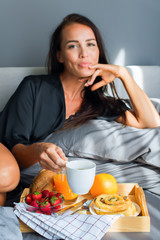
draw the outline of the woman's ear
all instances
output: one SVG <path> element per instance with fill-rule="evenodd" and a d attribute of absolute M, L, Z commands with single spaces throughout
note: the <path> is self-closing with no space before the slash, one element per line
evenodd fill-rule
<path fill-rule="evenodd" d="M 63 58 L 60 51 L 57 51 L 57 60 L 61 63 L 65 62 L 63 60 Z"/>

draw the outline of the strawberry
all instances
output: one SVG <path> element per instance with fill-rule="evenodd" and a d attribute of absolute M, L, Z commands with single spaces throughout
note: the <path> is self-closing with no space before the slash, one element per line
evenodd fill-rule
<path fill-rule="evenodd" d="M 46 214 L 51 215 L 52 211 L 51 210 L 51 203 L 50 205 L 49 201 L 44 201 L 46 202 L 42 202 L 40 205 L 40 209 L 42 212 Z"/>
<path fill-rule="evenodd" d="M 61 203 L 61 199 L 59 199 L 55 196 L 53 196 L 50 200 L 52 206 L 55 206 L 60 204 Z"/>
<path fill-rule="evenodd" d="M 29 204 L 32 202 L 32 194 L 28 194 L 25 198 L 25 201 L 28 205 Z"/>
<path fill-rule="evenodd" d="M 32 195 L 32 199 L 35 200 L 40 200 L 42 197 L 42 192 L 39 190 L 35 191 Z"/>
<path fill-rule="evenodd" d="M 49 198 L 45 199 L 47 198 L 42 198 L 38 201 L 41 203 L 49 200 L 47 199 Z"/>
<path fill-rule="evenodd" d="M 43 214 L 43 212 L 39 209 L 35 211 L 37 212 L 35 213 L 39 213 Z"/>
<path fill-rule="evenodd" d="M 33 200 L 30 204 L 32 206 L 36 208 L 40 207 L 39 206 L 39 202 L 37 200 Z"/>
<path fill-rule="evenodd" d="M 30 206 L 26 208 L 28 211 L 33 212 L 36 210 L 31 206 Z"/>
<path fill-rule="evenodd" d="M 50 209 L 44 213 L 47 215 L 51 215 L 53 211 L 51 210 L 53 209 Z"/>
<path fill-rule="evenodd" d="M 28 211 L 33 212 L 37 210 L 38 210 L 39 206 L 39 204 L 37 200 L 33 200 L 27 208 Z"/>
<path fill-rule="evenodd" d="M 53 198 L 51 197 L 55 196 L 55 193 L 53 192 L 49 192 L 49 198 Z"/>
<path fill-rule="evenodd" d="M 60 204 L 53 207 L 53 211 L 54 213 L 59 211 L 61 209 L 61 205 Z"/>
<path fill-rule="evenodd" d="M 42 193 L 42 197 L 45 198 L 49 198 L 50 192 L 47 190 L 43 190 Z"/>
<path fill-rule="evenodd" d="M 61 202 L 64 201 L 64 197 L 62 193 L 58 193 L 55 195 L 59 200 L 60 198 Z"/>

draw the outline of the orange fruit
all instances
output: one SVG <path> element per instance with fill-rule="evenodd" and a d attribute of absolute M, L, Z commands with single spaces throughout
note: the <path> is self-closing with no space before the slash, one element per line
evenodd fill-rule
<path fill-rule="evenodd" d="M 97 174 L 95 177 L 94 182 L 90 190 L 90 192 L 92 196 L 92 197 L 96 197 L 101 194 L 113 194 L 117 193 L 118 187 L 116 179 L 111 175 L 106 173 L 100 173 L 102 174 Z"/>

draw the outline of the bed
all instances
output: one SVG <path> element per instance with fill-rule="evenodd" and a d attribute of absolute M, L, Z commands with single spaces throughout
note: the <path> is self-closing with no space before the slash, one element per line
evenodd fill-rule
<path fill-rule="evenodd" d="M 118 183 L 125 182 L 138 182 L 140 186 L 144 188 L 148 208 L 151 219 L 151 233 L 106 233 L 103 239 L 155 239 L 159 239 L 159 228 L 160 216 L 159 218 L 160 207 L 159 203 L 160 199 L 160 128 L 139 130 L 131 127 L 124 127 L 120 124 L 99 119 L 95 119 L 76 129 L 72 130 L 69 129 L 49 135 L 44 141 L 53 142 L 63 149 L 69 160 L 80 159 L 89 159 L 97 163 L 97 173 L 106 172 L 111 174 L 116 177 Z M 6 206 L 0 209 L 1 213 L 0 228 L 0 233 L 1 239 L 27 239 L 39 240 L 44 238 L 35 233 L 25 233 L 21 234 L 19 228 L 17 219 L 13 212 L 13 202 L 18 201 L 23 189 L 31 183 L 33 178 L 41 168 L 37 163 L 34 167 L 21 171 L 21 181 L 16 190 L 8 194 L 8 198 Z M 127 66 L 128 69 L 136 81 L 141 86 L 151 99 L 157 110 L 160 114 L 160 94 L 158 89 L 160 78 L 160 66 Z M 46 73 L 46 68 L 37 67 L 35 68 L 0 68 L 0 111 L 2 110 L 7 101 L 25 75 Z M 127 99 L 128 97 L 125 93 L 120 81 L 116 80 L 118 91 L 120 96 Z"/>

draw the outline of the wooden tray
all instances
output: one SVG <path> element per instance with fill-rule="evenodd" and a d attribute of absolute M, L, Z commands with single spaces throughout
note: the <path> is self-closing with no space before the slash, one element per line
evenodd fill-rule
<path fill-rule="evenodd" d="M 144 192 L 142 188 L 136 183 L 121 183 L 123 184 L 118 184 L 118 192 L 119 194 L 128 195 L 132 201 L 136 202 L 141 208 L 141 212 L 139 216 L 135 217 L 134 216 L 128 217 L 124 216 L 120 217 L 117 221 L 113 223 L 108 232 L 150 232 L 150 217 L 148 211 Z M 34 232 L 34 230 L 29 227 L 19 219 L 20 228 L 21 232 Z M 22 202 L 24 197 L 29 193 L 29 189 L 27 187 L 22 193 L 20 201 Z M 87 195 L 79 196 L 77 200 L 77 202 L 84 198 L 91 199 L 92 199 L 91 195 L 89 194 L 85 194 Z M 67 201 L 66 203 L 65 202 L 63 203 L 68 205 Z"/>

